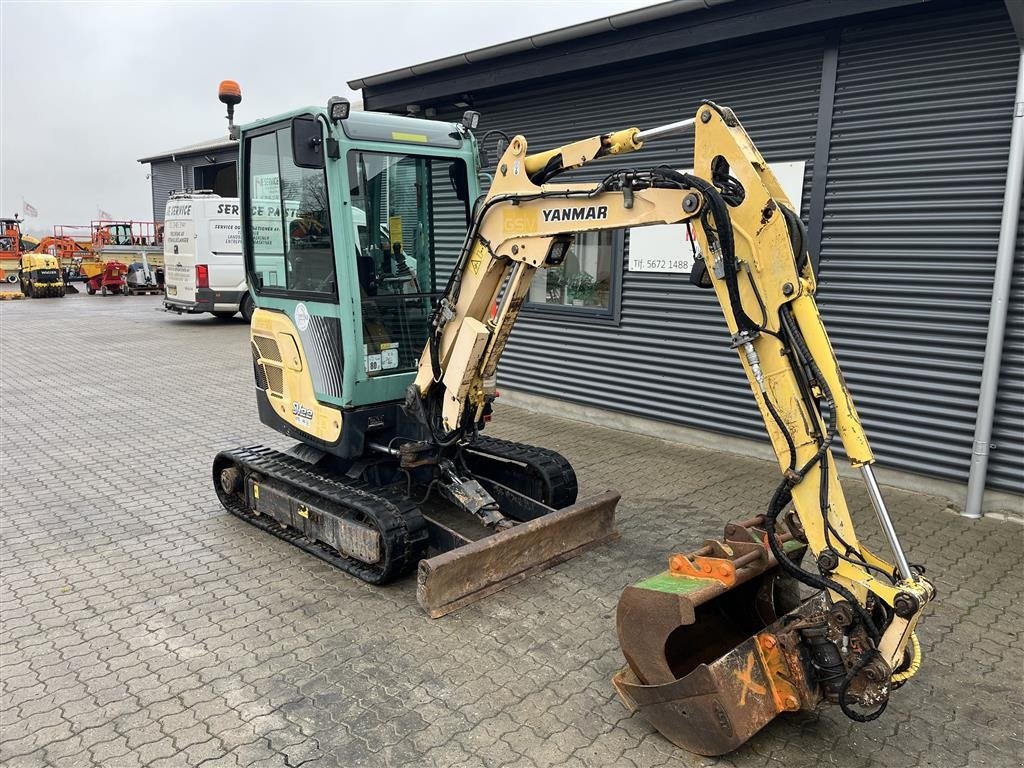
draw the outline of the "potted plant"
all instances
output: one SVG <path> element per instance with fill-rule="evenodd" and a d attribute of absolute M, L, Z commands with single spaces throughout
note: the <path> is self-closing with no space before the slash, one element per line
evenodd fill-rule
<path fill-rule="evenodd" d="M 581 271 L 571 277 L 567 282 L 566 286 L 567 292 L 574 306 L 585 306 L 588 301 L 592 302 L 595 296 L 597 288 L 597 284 L 595 278 L 587 272 Z"/>

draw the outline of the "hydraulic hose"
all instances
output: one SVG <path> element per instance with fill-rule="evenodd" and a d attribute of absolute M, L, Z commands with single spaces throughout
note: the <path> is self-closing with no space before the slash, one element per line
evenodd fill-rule
<path fill-rule="evenodd" d="M 912 632 L 910 641 L 911 649 L 911 661 L 907 669 L 894 673 L 891 677 L 891 681 L 897 685 L 901 685 L 915 675 L 920 669 L 922 657 L 920 643 L 918 638 L 916 632 Z"/>
<path fill-rule="evenodd" d="M 717 240 L 719 248 L 732 312 L 740 335 L 748 337 L 756 336 L 760 327 L 745 313 L 740 296 L 738 276 L 739 268 L 735 253 L 735 246 L 731 220 L 726 202 L 721 193 L 713 184 L 695 175 L 681 173 L 670 168 L 663 166 L 655 170 L 664 178 L 674 180 L 679 186 L 693 188 L 700 192 L 705 198 L 707 209 L 714 221 L 714 230 L 709 226 L 706 215 L 702 217 L 701 223 L 710 244 Z"/>
<path fill-rule="evenodd" d="M 850 719 L 856 722 L 864 723 L 872 721 L 880 717 L 887 707 L 889 700 L 888 695 L 876 709 L 866 714 L 859 713 L 850 708 L 847 698 L 849 686 L 856 677 L 867 665 L 878 652 L 873 647 L 863 651 L 855 664 L 846 676 L 838 692 L 838 703 L 842 712 Z"/>
<path fill-rule="evenodd" d="M 826 432 L 814 456 L 805 463 L 798 472 L 789 474 L 778 486 L 770 502 L 765 525 L 769 545 L 782 570 L 800 582 L 819 589 L 832 591 L 842 596 L 854 608 L 856 616 L 875 645 L 879 642 L 881 634 L 867 610 L 856 600 L 852 592 L 832 579 L 805 571 L 787 558 L 777 540 L 776 523 L 778 516 L 791 499 L 792 488 L 804 479 L 805 472 L 818 463 L 823 474 L 828 468 L 826 463 L 829 448 L 836 434 L 836 421 L 834 401 L 830 390 L 800 333 L 788 307 L 780 309 L 780 323 L 784 334 L 802 365 L 797 367 L 797 371 L 809 370 L 820 389 L 828 408 Z M 863 651 L 838 688 L 838 703 L 845 716 L 857 722 L 868 722 L 877 718 L 883 713 L 888 703 L 888 697 L 872 712 L 864 714 L 854 711 L 847 700 L 850 685 L 878 652 L 874 646 Z M 827 486 L 823 484 L 820 493 L 827 494 Z M 827 509 L 823 508 L 822 513 L 827 519 Z"/>

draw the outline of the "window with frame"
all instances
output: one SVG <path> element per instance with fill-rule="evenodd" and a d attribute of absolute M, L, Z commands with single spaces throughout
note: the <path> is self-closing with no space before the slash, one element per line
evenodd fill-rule
<path fill-rule="evenodd" d="M 412 154 L 351 150 L 347 157 L 353 220 L 357 237 L 356 254 L 363 322 L 364 366 L 367 376 L 387 375 L 415 370 L 428 335 L 430 316 L 451 266 L 455 263 L 466 233 L 468 218 L 468 184 L 465 162 L 461 159 Z"/>
<path fill-rule="evenodd" d="M 311 296 L 336 294 L 335 267 L 331 236 L 331 225 L 325 171 L 321 168 L 300 168 L 294 162 L 292 155 L 291 127 L 285 126 L 275 131 L 248 139 L 249 164 L 247 188 L 250 216 L 251 269 L 260 291 L 275 290 Z"/>
<path fill-rule="evenodd" d="M 560 266 L 538 270 L 530 287 L 527 306 L 535 310 L 613 319 L 617 317 L 621 279 L 624 235 L 621 230 L 601 230 L 576 233 L 573 244 Z"/>

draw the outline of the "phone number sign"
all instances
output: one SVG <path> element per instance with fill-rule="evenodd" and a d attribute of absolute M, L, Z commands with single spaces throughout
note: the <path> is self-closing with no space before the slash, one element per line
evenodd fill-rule
<path fill-rule="evenodd" d="M 692 270 L 693 262 L 692 254 L 686 257 L 672 257 L 664 258 L 635 255 L 630 253 L 628 270 L 634 272 L 688 273 Z"/>
<path fill-rule="evenodd" d="M 672 224 L 631 228 L 628 269 L 632 272 L 685 273 L 691 272 L 694 259 L 693 255 L 695 248 L 699 254 L 699 246 L 691 241 L 685 224 Z"/>
<path fill-rule="evenodd" d="M 687 273 L 692 269 L 695 251 L 700 252 L 700 245 L 692 240 L 685 224 L 663 224 L 629 228 L 629 256 L 628 269 L 632 272 Z M 805 161 L 772 162 L 771 169 L 795 211 L 800 211 L 801 207 L 805 169 Z M 700 227 L 700 222 L 694 222 L 693 226 Z M 686 172 L 693 172 L 687 169 L 680 169 Z"/>

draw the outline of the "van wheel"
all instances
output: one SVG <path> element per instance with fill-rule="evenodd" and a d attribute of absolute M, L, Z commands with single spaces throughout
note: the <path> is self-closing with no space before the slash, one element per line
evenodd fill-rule
<path fill-rule="evenodd" d="M 242 317 L 246 323 L 250 322 L 256 307 L 251 294 L 246 293 L 240 305 L 240 310 Z"/>
<path fill-rule="evenodd" d="M 238 312 L 224 311 L 215 311 L 211 313 L 218 319 L 221 320 L 229 320 L 233 318 Z"/>

